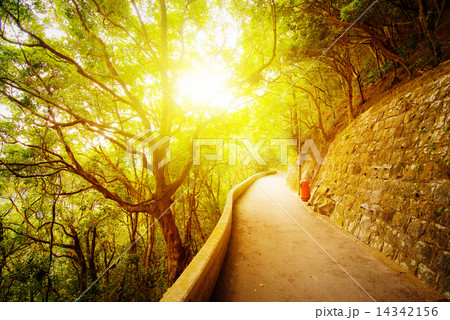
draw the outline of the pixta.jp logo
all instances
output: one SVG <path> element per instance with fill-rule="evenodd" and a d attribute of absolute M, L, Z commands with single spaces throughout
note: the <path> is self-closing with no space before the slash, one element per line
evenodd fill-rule
<path fill-rule="evenodd" d="M 240 139 L 193 139 L 193 165 L 200 165 L 203 159 L 210 161 L 225 161 L 224 154 L 224 149 L 226 144 L 228 151 L 228 165 L 237 165 L 238 154 L 246 153 L 245 158 L 238 163 L 242 165 L 248 165 L 254 159 L 258 165 L 267 165 L 266 161 L 260 152 L 261 148 L 269 141 L 270 146 L 278 146 L 279 150 L 279 164 L 284 166 L 288 164 L 288 147 L 297 145 L 297 139 L 260 139 L 255 143 L 245 137 Z M 312 160 L 310 153 L 313 155 L 315 160 L 318 165 L 322 165 L 324 161 L 317 146 L 312 139 L 306 139 L 303 144 L 295 165 L 301 165 L 304 161 L 308 161 Z M 208 152 L 202 152 L 202 146 L 208 147 Z M 238 150 L 238 141 L 243 147 Z M 210 149 L 214 149 L 213 153 Z"/>
<path fill-rule="evenodd" d="M 128 140 L 126 144 L 126 151 L 132 155 L 136 155 L 141 157 L 144 164 L 147 170 L 153 173 L 153 155 L 156 150 L 162 147 L 170 142 L 171 138 L 172 137 L 163 135 L 157 132 L 153 132 L 149 129 L 144 130 L 144 131 L 137 134 Z M 164 165 L 168 164 L 171 160 L 171 152 L 170 145 L 168 145 L 165 150 L 165 157 L 160 161 L 157 164 L 158 169 L 162 168 Z"/>
<path fill-rule="evenodd" d="M 288 159 L 289 147 L 297 146 L 297 139 L 260 139 L 254 143 L 249 139 L 245 138 L 237 139 L 227 139 L 216 138 L 212 139 L 193 139 L 192 144 L 192 153 L 193 165 L 200 165 L 202 161 L 218 161 L 222 162 L 226 161 L 228 165 L 249 165 L 253 159 L 259 165 L 268 165 L 260 151 L 262 147 L 268 143 L 271 147 L 278 147 L 279 164 L 284 166 L 288 164 Z M 144 159 L 142 163 L 149 171 L 153 172 L 153 155 L 156 150 L 165 146 L 165 157 L 157 163 L 158 170 L 171 161 L 171 150 L 169 142 L 172 138 L 150 130 L 146 130 L 134 136 L 127 142 L 126 147 L 128 153 L 139 156 Z M 300 166 L 305 161 L 311 161 L 313 156 L 318 165 L 322 165 L 324 161 L 316 145 L 312 139 L 306 139 L 301 148 L 300 153 L 295 164 Z M 228 159 L 225 159 L 225 147 L 227 147 Z M 243 155 L 243 159 L 238 161 L 238 155 Z"/>

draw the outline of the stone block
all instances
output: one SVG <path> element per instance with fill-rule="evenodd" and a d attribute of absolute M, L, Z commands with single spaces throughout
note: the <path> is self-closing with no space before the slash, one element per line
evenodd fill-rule
<path fill-rule="evenodd" d="M 394 144 L 396 140 L 397 139 L 390 138 L 392 139 L 388 139 L 386 142 L 384 147 L 386 148 L 384 149 L 391 150 L 391 153 L 394 148 Z"/>
<path fill-rule="evenodd" d="M 382 196 L 382 192 L 378 190 L 376 191 L 374 191 L 371 193 L 369 201 L 373 204 L 377 204 L 380 203 Z"/>
<path fill-rule="evenodd" d="M 440 222 L 441 225 L 448 227 L 450 226 L 450 211 L 449 207 L 440 206 L 436 211 L 437 218 L 438 222 Z"/>
<path fill-rule="evenodd" d="M 411 237 L 410 237 L 406 234 L 402 233 L 398 233 L 397 236 L 395 244 L 397 248 L 398 248 L 406 252 L 410 252 L 413 247 L 413 241 Z"/>
<path fill-rule="evenodd" d="M 384 165 L 382 166 L 374 166 L 372 167 L 373 173 L 373 177 L 375 178 L 384 179 L 388 179 L 390 171 L 392 167 L 391 165 Z M 390 157 L 390 155 L 391 151 L 387 150 L 384 150 L 380 156 L 380 160 L 378 161 L 385 163 L 389 162 L 389 160 L 387 159 L 381 160 L 381 157 L 383 157 L 383 153 L 386 153 L 386 157 Z"/>
<path fill-rule="evenodd" d="M 352 169 L 351 173 L 355 175 L 360 174 L 361 170 L 361 165 L 359 164 L 355 164 Z"/>
<path fill-rule="evenodd" d="M 355 203 L 356 199 L 353 195 L 347 194 L 346 194 L 343 199 L 344 206 L 345 205 L 349 207 L 353 205 Z"/>
<path fill-rule="evenodd" d="M 385 208 L 378 214 L 377 214 L 381 219 L 387 223 L 391 223 L 394 215 L 395 214 L 395 210 L 391 208 Z"/>
<path fill-rule="evenodd" d="M 417 160 L 418 154 L 418 153 L 417 149 L 413 149 L 413 146 L 412 146 L 406 150 L 405 151 L 404 155 L 404 159 L 408 161 L 408 163 L 413 163 Z"/>
<path fill-rule="evenodd" d="M 427 99 L 425 101 L 426 103 L 430 103 L 435 101 L 439 99 L 440 95 L 440 88 L 437 88 L 431 92 L 431 95 L 429 92 Z"/>
<path fill-rule="evenodd" d="M 419 181 L 430 181 L 433 177 L 433 173 L 434 163 L 430 162 L 423 164 L 418 168 L 418 177 L 417 177 Z"/>
<path fill-rule="evenodd" d="M 364 230 L 369 230 L 372 224 L 372 221 L 370 217 L 369 216 L 365 216 L 363 215 L 359 223 L 359 228 L 363 229 Z"/>
<path fill-rule="evenodd" d="M 417 260 L 422 262 L 428 265 L 431 265 L 433 257 L 435 250 L 433 246 L 425 242 L 421 241 L 416 241 L 418 242 L 415 242 L 411 249 L 411 255 L 417 259 Z"/>
<path fill-rule="evenodd" d="M 410 222 L 407 228 L 407 233 L 416 239 L 420 238 L 425 232 L 427 224 L 427 221 L 422 220 L 413 218 Z"/>
<path fill-rule="evenodd" d="M 443 128 L 445 124 L 446 115 L 442 115 L 438 116 L 435 122 L 433 127 L 436 129 Z"/>
<path fill-rule="evenodd" d="M 430 136 L 431 141 L 435 142 L 437 144 L 442 141 L 446 134 L 445 133 L 445 129 L 443 126 L 442 128 L 436 129 L 433 131 L 431 137 Z M 445 155 L 445 154 L 446 153 L 442 154 Z"/>
<path fill-rule="evenodd" d="M 436 149 L 431 151 L 431 155 L 432 161 L 436 164 L 446 164 L 445 158 L 448 153 L 449 147 L 447 146 L 449 142 L 440 142 L 436 145 Z M 450 175 L 449 173 L 448 175 L 448 163 L 447 166 L 447 173 L 444 178 L 445 179 L 449 179 Z M 440 177 L 435 177 L 435 179 L 440 179 Z M 448 136 L 450 137 L 450 133 Z"/>
<path fill-rule="evenodd" d="M 417 270 L 418 264 L 416 260 L 408 256 L 405 252 L 399 251 L 394 261 L 404 268 L 414 274 L 415 274 Z"/>
<path fill-rule="evenodd" d="M 407 199 L 413 199 L 420 200 L 420 193 L 418 193 L 418 184 L 414 182 L 405 181 L 401 183 L 402 191 L 402 196 Z"/>
<path fill-rule="evenodd" d="M 423 152 L 427 153 L 430 151 L 427 147 L 430 141 L 431 133 L 428 131 L 418 136 L 420 137 L 416 137 L 416 135 L 413 136 L 416 142 L 416 147 L 420 150 L 418 151 Z"/>
<path fill-rule="evenodd" d="M 396 212 L 393 217 L 392 221 L 392 225 L 396 227 L 401 230 L 405 230 L 408 224 L 409 220 L 409 216 L 408 216 L 402 212 Z"/>
<path fill-rule="evenodd" d="M 417 274 L 418 278 L 420 279 L 431 286 L 436 286 L 437 274 L 425 265 L 426 264 L 420 263 L 418 267 Z"/>
<path fill-rule="evenodd" d="M 349 220 L 347 220 L 346 227 L 346 228 L 350 233 L 354 233 L 353 232 L 358 225 L 358 221 L 353 219 Z"/>
<path fill-rule="evenodd" d="M 380 237 L 372 235 L 369 242 L 369 246 L 373 249 L 377 251 L 382 251 L 383 246 L 384 242 Z"/>
<path fill-rule="evenodd" d="M 437 185 L 433 193 L 433 200 L 439 203 L 445 204 L 446 205 L 450 205 L 450 182 L 445 182 Z"/>
<path fill-rule="evenodd" d="M 409 127 L 409 125 L 416 117 L 417 116 L 415 110 L 407 110 L 409 111 L 405 112 L 404 123 L 405 124 Z"/>
<path fill-rule="evenodd" d="M 410 199 L 409 204 L 407 210 L 408 215 L 412 217 L 416 217 L 419 216 L 419 211 L 421 210 L 420 201 L 416 199 Z"/>
<path fill-rule="evenodd" d="M 394 127 L 403 127 L 405 117 L 406 113 L 402 111 L 402 112 L 396 115 L 394 119 L 393 126 Z"/>
<path fill-rule="evenodd" d="M 381 148 L 382 149 L 386 147 L 386 142 L 393 139 L 394 138 L 394 134 L 396 130 L 396 128 L 394 127 L 388 127 L 390 128 L 385 128 L 381 133 L 381 141 L 379 142 L 384 142 L 384 143 Z"/>
<path fill-rule="evenodd" d="M 345 219 L 343 222 L 342 228 L 350 232 L 352 232 L 353 229 L 350 229 L 349 226 L 349 221 L 350 221 L 349 219 Z"/>
<path fill-rule="evenodd" d="M 391 117 L 385 120 L 384 128 L 392 128 L 394 124 L 395 120 L 395 117 Z"/>
<path fill-rule="evenodd" d="M 377 122 L 374 127 L 373 130 L 373 131 L 378 132 L 384 128 L 384 120 L 380 120 L 382 121 Z"/>
<path fill-rule="evenodd" d="M 434 221 L 437 217 L 440 205 L 440 204 L 433 201 L 430 201 L 426 200 L 424 201 L 420 201 L 419 217 L 425 220 L 432 220 Z"/>
<path fill-rule="evenodd" d="M 417 119 L 412 120 L 405 128 L 406 130 L 405 134 L 409 135 L 414 134 L 415 136 L 413 142 L 417 141 L 418 135 L 416 135 L 417 131 L 417 127 L 418 128 L 420 124 L 420 120 L 416 118 Z"/>
<path fill-rule="evenodd" d="M 402 178 L 406 180 L 415 180 L 417 175 L 417 166 L 413 164 L 407 167 L 405 172 L 404 173 Z"/>
<path fill-rule="evenodd" d="M 394 248 L 390 243 L 385 242 L 383 243 L 382 252 L 385 256 L 390 258 L 393 259 L 395 255 L 396 251 Z"/>
<path fill-rule="evenodd" d="M 426 129 L 426 133 L 430 133 L 434 131 L 434 127 L 436 122 L 436 118 L 433 112 L 432 114 L 425 115 L 423 120 L 420 125 L 421 128 L 425 128 Z"/>
<path fill-rule="evenodd" d="M 360 154 L 361 154 L 367 151 L 367 149 L 368 143 L 364 142 L 360 144 L 358 150 Z"/>
<path fill-rule="evenodd" d="M 397 139 L 401 137 L 402 137 L 402 135 L 404 128 L 404 127 L 399 125 L 395 127 L 394 126 L 395 130 L 392 137 L 393 139 Z"/>
<path fill-rule="evenodd" d="M 402 177 L 403 176 L 403 172 L 404 164 L 400 163 L 397 162 L 397 161 L 393 161 L 391 162 L 395 163 L 389 173 L 389 179 L 397 179 Z"/>
<path fill-rule="evenodd" d="M 395 150 L 399 150 L 399 151 L 408 149 L 412 147 L 413 146 L 413 142 L 411 139 L 402 137 L 394 140 L 393 149 Z M 404 129 L 403 133 L 405 136 L 405 132 L 406 132 Z"/>
<path fill-rule="evenodd" d="M 431 243 L 437 244 L 438 245 L 443 248 L 448 248 L 449 236 L 449 228 L 439 224 L 431 222 L 426 228 L 425 233 L 423 236 L 423 239 Z"/>
<path fill-rule="evenodd" d="M 384 117 L 384 113 L 383 111 L 379 111 L 378 113 L 373 116 L 376 117 L 376 121 L 378 122 L 382 121 L 382 120 Z"/>
<path fill-rule="evenodd" d="M 368 231 L 361 228 L 356 228 L 360 231 L 357 233 L 357 237 L 363 242 L 367 244 L 368 244 L 371 236 L 371 233 Z"/>
<path fill-rule="evenodd" d="M 367 210 L 368 213 L 373 211 L 371 205 L 367 203 L 364 203 L 360 205 L 360 208 L 366 210 Z"/>
<path fill-rule="evenodd" d="M 441 113 L 445 114 L 448 114 L 450 111 L 450 97 L 445 97 L 440 105 L 440 108 L 438 105 L 438 109 Z"/>
<path fill-rule="evenodd" d="M 395 243 L 397 238 L 398 231 L 395 229 L 387 225 L 383 232 L 383 234 L 382 236 L 385 241 L 386 242 L 394 246 Z"/>
<path fill-rule="evenodd" d="M 391 158 L 391 163 L 394 165 L 398 164 L 402 161 L 404 152 L 405 151 L 397 149 L 393 151 Z"/>
<path fill-rule="evenodd" d="M 316 187 L 315 187 L 311 193 L 310 203 L 313 205 L 328 191 L 328 188 L 325 186 L 321 184 L 320 184 Z"/>
<path fill-rule="evenodd" d="M 318 213 L 326 216 L 330 216 L 334 211 L 335 206 L 335 202 L 332 200 L 328 198 L 324 197 L 322 197 L 320 202 L 316 204 L 315 208 Z"/>
<path fill-rule="evenodd" d="M 369 143 L 367 150 L 367 153 L 372 153 L 375 149 L 376 151 L 376 147 L 377 143 L 376 142 L 373 142 Z M 364 162 L 365 164 L 366 161 L 361 160 L 361 162 Z M 364 155 L 365 154 L 361 155 L 364 156 Z"/>
<path fill-rule="evenodd" d="M 346 208 L 342 203 L 338 201 L 337 203 L 336 201 L 336 204 L 334 212 L 340 214 L 344 214 L 346 212 Z"/>
<path fill-rule="evenodd" d="M 437 255 L 435 260 L 433 264 L 433 269 L 447 276 L 450 276 L 450 252 L 446 251 L 440 251 Z"/>
<path fill-rule="evenodd" d="M 386 197 L 383 197 L 383 206 L 386 208 L 391 208 L 397 211 L 404 211 L 408 204 L 408 200 L 405 196 L 403 192 L 400 193 L 402 194 L 396 194 L 392 195 L 388 200 Z M 386 194 L 387 197 L 390 194 Z"/>
<path fill-rule="evenodd" d="M 418 191 L 420 195 L 420 199 L 426 200 L 430 200 L 432 198 L 433 190 L 433 186 L 429 183 L 420 183 L 417 187 L 417 191 Z"/>
<path fill-rule="evenodd" d="M 371 189 L 372 191 L 381 190 L 382 190 L 384 182 L 384 180 L 380 179 L 376 178 L 378 179 L 373 179 Z"/>
<path fill-rule="evenodd" d="M 337 214 L 335 211 L 334 214 L 330 217 L 338 226 L 343 227 L 344 225 L 345 220 L 346 220 L 344 215 L 340 214 Z"/>
<path fill-rule="evenodd" d="M 447 275 L 439 275 L 439 277 L 438 282 L 436 287 L 438 291 L 442 293 L 444 297 L 448 300 L 450 300 L 450 277 Z"/>

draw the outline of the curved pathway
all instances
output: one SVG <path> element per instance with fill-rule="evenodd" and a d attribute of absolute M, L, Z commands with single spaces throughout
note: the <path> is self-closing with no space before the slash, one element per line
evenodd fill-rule
<path fill-rule="evenodd" d="M 295 194 L 285 186 L 285 172 L 257 180 L 237 202 L 233 214 L 232 233 L 227 254 L 211 300 L 218 301 L 435 301 L 441 298 L 438 293 L 398 267 L 334 226 L 327 219 L 310 212 Z"/>

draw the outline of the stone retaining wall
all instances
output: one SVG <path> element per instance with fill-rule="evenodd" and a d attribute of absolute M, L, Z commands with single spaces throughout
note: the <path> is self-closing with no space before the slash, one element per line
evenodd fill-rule
<path fill-rule="evenodd" d="M 310 201 L 316 212 L 329 216 L 331 220 L 357 237 L 374 249 L 383 253 L 430 285 L 438 289 L 446 298 L 450 300 L 450 257 L 449 248 L 450 200 L 450 158 L 449 154 L 450 136 L 450 62 L 444 64 L 399 88 L 388 97 L 368 110 L 336 137 L 315 180 Z"/>

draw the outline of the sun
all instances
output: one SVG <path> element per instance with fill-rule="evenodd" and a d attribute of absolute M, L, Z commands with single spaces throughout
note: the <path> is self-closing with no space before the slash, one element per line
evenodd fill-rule
<path fill-rule="evenodd" d="M 233 109 L 233 102 L 235 99 L 231 91 L 227 85 L 227 78 L 225 74 L 208 68 L 197 68 L 188 71 L 182 75 L 180 80 L 178 82 L 178 93 L 180 97 L 180 102 L 196 108 L 210 108 Z"/>

